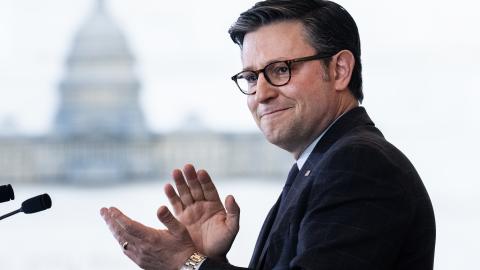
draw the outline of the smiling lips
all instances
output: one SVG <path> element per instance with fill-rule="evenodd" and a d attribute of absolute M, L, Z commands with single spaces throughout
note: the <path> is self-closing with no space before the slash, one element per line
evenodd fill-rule
<path fill-rule="evenodd" d="M 265 116 L 273 115 L 274 114 L 285 111 L 292 108 L 293 107 L 286 107 L 288 108 L 283 108 L 270 110 L 266 110 L 259 113 L 260 119 L 264 117 Z"/>

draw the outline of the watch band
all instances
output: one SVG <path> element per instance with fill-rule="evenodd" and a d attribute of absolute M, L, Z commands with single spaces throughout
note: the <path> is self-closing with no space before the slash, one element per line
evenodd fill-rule
<path fill-rule="evenodd" d="M 207 257 L 204 255 L 198 252 L 194 252 L 185 262 L 180 269 L 181 270 L 198 270 L 200 266 Z"/>

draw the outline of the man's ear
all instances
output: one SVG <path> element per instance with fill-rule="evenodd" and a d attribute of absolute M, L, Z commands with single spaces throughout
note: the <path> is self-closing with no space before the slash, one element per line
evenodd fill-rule
<path fill-rule="evenodd" d="M 353 70 L 355 63 L 355 59 L 351 51 L 347 50 L 342 50 L 333 57 L 331 64 L 334 64 L 334 82 L 335 90 L 340 91 L 347 89 L 350 82 Z"/>

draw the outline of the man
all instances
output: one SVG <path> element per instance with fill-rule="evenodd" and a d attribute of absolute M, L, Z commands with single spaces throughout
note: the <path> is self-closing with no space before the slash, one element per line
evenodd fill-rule
<path fill-rule="evenodd" d="M 268 215 L 259 236 L 249 268 L 257 269 L 433 269 L 435 237 L 435 223 L 431 202 L 419 176 L 407 158 L 385 139 L 359 104 L 363 100 L 360 54 L 360 42 L 356 24 L 346 10 L 334 2 L 319 0 L 268 0 L 259 3 L 241 15 L 229 32 L 232 38 L 241 48 L 243 71 L 232 77 L 242 92 L 247 95 L 247 102 L 254 119 L 268 141 L 292 153 L 296 161 L 290 172 L 282 194 Z M 228 264 L 226 255 L 239 229 L 239 208 L 232 196 L 226 198 L 224 207 L 208 174 L 202 170 L 197 172 L 192 165 L 186 165 L 182 171 L 176 169 L 173 173 L 176 189 L 166 184 L 165 191 L 178 219 L 164 206 L 158 208 L 158 217 L 166 226 L 167 230 L 154 230 L 131 220 L 115 208 L 102 208 L 101 213 L 118 241 L 124 248 L 124 253 L 145 269 L 242 269 Z"/>

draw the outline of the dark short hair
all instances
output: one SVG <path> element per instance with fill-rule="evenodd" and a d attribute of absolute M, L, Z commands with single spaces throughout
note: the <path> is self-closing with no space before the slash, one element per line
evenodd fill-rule
<path fill-rule="evenodd" d="M 244 38 L 247 33 L 255 31 L 262 26 L 268 25 L 272 23 L 286 21 L 299 21 L 303 24 L 307 38 L 313 48 L 319 53 L 335 54 L 342 50 L 347 50 L 351 51 L 355 59 L 355 64 L 349 84 L 349 89 L 355 98 L 360 102 L 363 100 L 362 83 L 362 73 L 360 40 L 357 26 L 354 20 L 351 16 L 343 7 L 336 3 L 324 0 L 265 0 L 257 3 L 250 9 L 242 13 L 237 20 L 229 30 L 231 39 L 242 48 Z M 324 60 L 327 67 L 331 58 Z"/>

